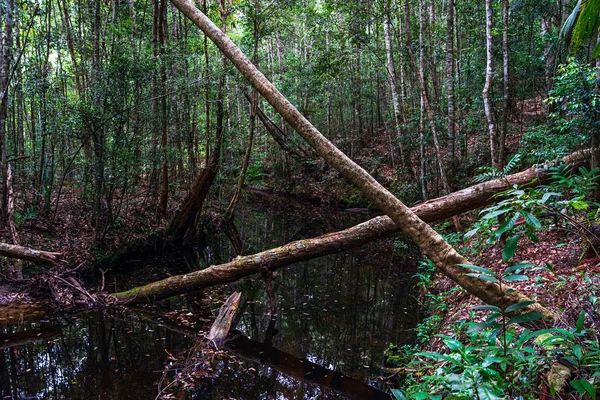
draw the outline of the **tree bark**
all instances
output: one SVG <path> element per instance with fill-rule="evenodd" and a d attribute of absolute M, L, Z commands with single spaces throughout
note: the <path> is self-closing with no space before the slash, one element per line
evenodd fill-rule
<path fill-rule="evenodd" d="M 491 163 L 492 167 L 500 169 L 501 168 L 498 155 L 498 147 L 497 129 L 492 112 L 492 106 L 490 100 L 490 92 L 492 84 L 493 63 L 492 44 L 492 11 L 491 0 L 485 0 L 486 14 L 486 58 L 485 81 L 483 92 L 484 109 L 488 125 L 490 144 Z"/>
<path fill-rule="evenodd" d="M 509 0 L 503 0 L 503 36 L 502 41 L 503 63 L 503 107 L 502 124 L 498 138 L 498 161 L 500 169 L 505 166 L 506 150 L 505 146 L 508 128 L 508 121 L 510 108 L 509 73 L 509 50 L 508 35 L 509 13 L 510 13 Z"/>
<path fill-rule="evenodd" d="M 350 228 L 310 239 L 292 242 L 280 247 L 252 255 L 237 258 L 225 264 L 215 265 L 203 270 L 179 276 L 175 276 L 124 292 L 113 294 L 120 300 L 133 303 L 145 303 L 196 290 L 206 287 L 232 282 L 241 278 L 260 272 L 260 268 L 266 266 L 273 270 L 306 260 L 346 250 L 390 235 L 401 230 L 388 216 L 380 216 Z M 411 208 L 411 211 L 424 221 L 430 223 L 481 207 L 492 202 L 495 194 L 511 188 L 515 185 L 521 186 L 545 183 L 551 177 L 547 171 L 537 172 L 532 168 L 503 178 L 481 183 L 440 198 L 431 200 Z M 560 160 L 575 170 L 587 163 L 591 152 L 587 151 L 573 154 Z"/>
<path fill-rule="evenodd" d="M 189 0 L 171 0 L 176 7 L 196 24 L 217 46 L 223 53 L 250 82 L 255 88 L 310 145 L 322 157 L 346 179 L 353 184 L 375 205 L 388 215 L 403 232 L 414 242 L 442 273 L 449 277 L 466 290 L 487 303 L 504 308 L 509 305 L 529 300 L 526 296 L 512 289 L 468 275 L 467 270 L 457 264 L 470 264 L 470 262 L 445 241 L 433 228 L 428 225 L 362 168 L 345 155 L 328 140 L 303 116 L 249 60 L 225 33 L 221 30 Z M 536 311 L 544 314 L 544 323 L 553 323 L 554 315 L 538 303 L 533 303 L 522 311 Z"/>
<path fill-rule="evenodd" d="M 448 139 L 450 146 L 449 152 L 450 154 L 450 165 L 454 167 L 456 154 L 455 149 L 455 117 L 454 72 L 454 0 L 448 0 L 447 21 L 446 61 L 446 65 L 447 111 L 447 123 Z"/>
<path fill-rule="evenodd" d="M 402 115 L 399 100 L 400 97 L 396 77 L 396 70 L 393 55 L 392 43 L 390 31 L 391 24 L 390 19 L 391 19 L 390 0 L 387 0 L 384 19 L 384 35 L 386 47 L 387 63 L 387 73 L 391 91 L 393 108 L 394 112 L 395 130 L 396 136 L 400 143 L 400 153 L 402 168 L 409 170 L 410 168 L 407 164 L 402 137 L 401 125 L 402 123 Z"/>

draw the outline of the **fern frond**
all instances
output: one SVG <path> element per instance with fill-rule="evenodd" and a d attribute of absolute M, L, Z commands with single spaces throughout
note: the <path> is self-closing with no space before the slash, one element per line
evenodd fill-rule
<path fill-rule="evenodd" d="M 521 154 L 515 154 L 508 162 L 504 168 L 502 172 L 503 172 L 503 176 L 505 176 L 509 174 L 519 165 L 521 158 Z"/>

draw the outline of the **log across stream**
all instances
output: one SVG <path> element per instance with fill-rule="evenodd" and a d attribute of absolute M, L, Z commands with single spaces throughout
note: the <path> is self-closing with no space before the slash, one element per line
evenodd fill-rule
<path fill-rule="evenodd" d="M 244 341 L 243 350 L 226 347 L 226 352 L 242 362 L 241 366 L 231 362 L 224 372 L 210 384 L 199 384 L 194 390 L 197 398 L 218 399 L 230 397 L 243 399 L 260 397 L 344 399 L 352 398 L 338 382 L 360 385 L 377 399 L 386 388 L 379 376 L 387 374 L 382 369 L 383 351 L 392 343 L 400 345 L 412 342 L 419 312 L 413 287 L 416 261 L 401 254 L 414 251 L 397 242 L 395 252 L 392 238 L 346 252 L 300 263 L 281 270 L 273 282 L 277 301 L 276 333 L 269 348 L 269 357 L 260 357 L 269 321 L 267 297 L 261 279 L 241 281 L 198 296 L 178 299 L 181 303 L 165 302 L 161 306 L 184 311 L 179 315 L 190 321 L 194 318 L 205 319 L 208 327 L 222 299 L 235 290 L 243 292 L 243 316 L 237 327 L 250 341 Z M 2 337 L 9 341 L 1 352 L 0 364 L 9 372 L 8 386 L 0 382 L 0 387 L 19 391 L 19 397 L 52 397 L 51 390 L 65 398 L 82 399 L 104 391 L 109 398 L 155 398 L 157 385 L 166 364 L 181 357 L 194 341 L 177 331 L 122 311 L 104 311 L 90 314 L 0 325 Z M 348 227 L 364 220 L 365 216 L 298 205 L 270 196 L 251 197 L 252 205 L 242 204 L 236 224 L 248 252 Z M 106 275 L 106 285 L 112 289 L 123 290 L 154 274 L 180 273 L 195 267 L 187 255 L 188 264 L 178 259 L 179 270 L 169 269 L 163 262 L 158 269 L 148 260 L 126 264 L 132 275 Z M 219 262 L 233 256 L 228 240 L 224 235 L 209 237 L 209 246 L 193 261 L 202 264 Z M 305 363 L 322 374 L 313 379 L 304 379 L 298 372 L 297 364 Z M 278 354 L 291 361 L 277 365 Z M 57 332 L 56 336 L 44 336 L 46 332 Z M 201 327 L 193 326 L 193 330 L 200 333 Z"/>

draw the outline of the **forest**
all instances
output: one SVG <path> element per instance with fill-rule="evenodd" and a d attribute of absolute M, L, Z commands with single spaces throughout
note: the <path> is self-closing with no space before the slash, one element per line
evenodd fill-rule
<path fill-rule="evenodd" d="M 600 0 L 0 0 L 0 396 L 4 399 L 509 399 L 598 399 L 600 389 Z"/>

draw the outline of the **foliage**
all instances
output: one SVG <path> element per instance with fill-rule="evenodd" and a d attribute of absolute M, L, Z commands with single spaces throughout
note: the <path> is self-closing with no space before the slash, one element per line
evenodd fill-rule
<path fill-rule="evenodd" d="M 567 134 L 572 136 L 583 143 L 590 137 L 590 132 L 595 133 L 600 130 L 600 120 L 598 116 L 600 112 L 600 93 L 595 90 L 597 78 L 597 69 L 586 63 L 580 63 L 571 58 L 568 63 L 561 65 L 558 70 L 558 74 L 554 81 L 554 86 L 546 100 L 551 108 L 549 116 L 553 123 L 555 131 L 561 134 Z"/>
<path fill-rule="evenodd" d="M 571 13 L 565 22 L 561 30 L 561 37 L 565 40 L 566 44 L 570 46 L 572 50 L 577 50 L 583 44 L 591 39 L 595 38 L 600 20 L 600 0 L 578 0 L 578 1 Z M 598 41 L 593 49 L 592 54 L 593 59 L 600 56 L 600 41 Z"/>
<path fill-rule="evenodd" d="M 496 195 L 501 201 L 481 211 L 481 217 L 463 237 L 467 240 L 477 235 L 474 248 L 477 249 L 484 245 L 493 245 L 504 235 L 509 236 L 504 248 L 502 258 L 505 263 L 514 255 L 519 240 L 524 236 L 534 242 L 538 241 L 538 232 L 544 228 L 543 222 L 550 215 L 555 223 L 559 220 L 565 220 L 567 225 L 584 234 L 589 233 L 587 227 L 596 215 L 598 204 L 588 200 L 589 196 L 596 187 L 598 175 L 596 170 L 589 171 L 582 166 L 579 170 L 579 174 L 574 174 L 567 166 L 545 167 L 550 169 L 552 184 L 523 189 L 515 187 Z"/>
<path fill-rule="evenodd" d="M 508 175 L 516 169 L 520 164 L 521 154 L 515 154 L 507 163 L 505 167 L 501 170 L 493 167 L 487 166 L 483 166 L 478 168 L 479 175 L 476 176 L 471 180 L 475 183 L 479 183 L 494 179 L 502 178 Z"/>

